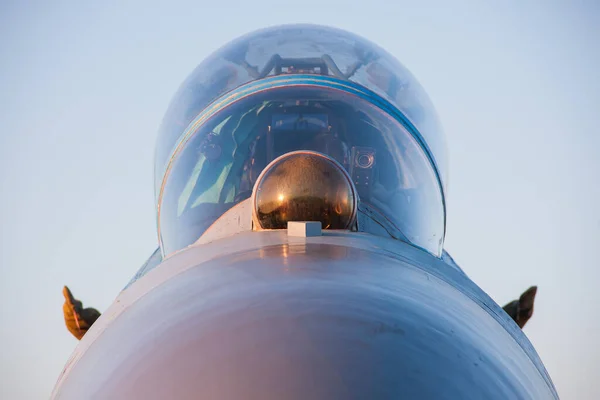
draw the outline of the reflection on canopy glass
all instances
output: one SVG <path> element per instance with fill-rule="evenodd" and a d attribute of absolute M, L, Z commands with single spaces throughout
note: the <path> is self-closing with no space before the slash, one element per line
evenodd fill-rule
<path fill-rule="evenodd" d="M 155 180 L 157 191 L 161 184 L 165 168 L 175 144 L 190 122 L 204 109 L 219 97 L 249 82 L 257 82 L 269 76 L 299 74 L 319 74 L 361 85 L 389 101 L 413 123 L 424 138 L 435 160 L 443 185 L 447 181 L 445 139 L 432 104 L 424 90 L 411 73 L 390 54 L 372 42 L 346 31 L 317 25 L 283 25 L 260 30 L 241 37 L 220 48 L 198 66 L 180 87 L 171 103 L 160 128 L 156 151 Z"/>
<path fill-rule="evenodd" d="M 436 255 L 440 254 L 443 240 L 445 219 L 441 188 L 432 164 L 417 141 L 397 120 L 369 101 L 349 92 L 329 87 L 316 78 L 310 78 L 313 84 L 289 85 L 256 91 L 220 108 L 196 126 L 178 154 L 166 177 L 159 210 L 159 227 L 163 252 L 168 255 L 195 242 L 212 223 L 231 207 L 250 196 L 258 176 L 269 163 L 282 154 L 298 150 L 310 150 L 326 154 L 342 165 L 352 179 L 361 203 L 368 206 L 377 220 L 392 236 L 402 238 Z"/>

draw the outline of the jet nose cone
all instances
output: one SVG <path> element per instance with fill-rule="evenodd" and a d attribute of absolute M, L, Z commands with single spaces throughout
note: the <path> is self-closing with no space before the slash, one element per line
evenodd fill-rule
<path fill-rule="evenodd" d="M 58 392 L 58 398 L 162 399 L 166 398 L 189 399 L 205 398 L 216 399 L 449 398 L 546 398 L 547 388 L 521 349 L 487 312 L 447 284 L 408 264 L 366 251 L 340 246 L 314 244 L 273 246 L 219 258 L 176 275 L 138 300 L 113 321 L 80 358 Z"/>

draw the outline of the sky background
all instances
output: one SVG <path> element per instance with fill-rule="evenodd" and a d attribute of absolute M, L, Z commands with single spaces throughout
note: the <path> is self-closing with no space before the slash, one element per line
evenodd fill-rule
<path fill-rule="evenodd" d="M 153 188 L 153 154 L 157 128 L 170 100 L 180 83 L 203 58 L 226 42 L 251 30 L 280 23 L 305 22 L 333 25 L 364 36 L 391 52 L 414 73 L 431 97 L 445 129 L 449 145 L 450 172 L 446 247 L 469 276 L 503 306 L 532 284 L 539 285 L 535 314 L 524 330 L 544 362 L 562 398 L 599 399 L 600 276 L 597 252 L 600 245 L 600 75 L 600 4 L 596 1 L 417 2 L 374 0 L 362 2 L 340 1 L 169 1 L 159 5 L 149 1 L 107 2 L 5 1 L 0 1 L 0 299 L 0 399 L 46 399 L 77 341 L 64 328 L 61 287 L 66 283 L 83 302 L 104 311 L 156 246 Z"/>

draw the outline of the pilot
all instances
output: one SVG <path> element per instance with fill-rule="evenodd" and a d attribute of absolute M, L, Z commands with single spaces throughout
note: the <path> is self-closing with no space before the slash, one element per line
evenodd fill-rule
<path fill-rule="evenodd" d="M 67 286 L 64 286 L 63 293 L 65 300 L 63 307 L 63 311 L 65 323 L 69 332 L 79 340 L 84 336 L 92 325 L 101 315 L 99 311 L 93 308 L 83 308 L 81 301 L 75 299 Z M 527 322 L 532 317 L 534 306 L 534 302 L 537 291 L 537 287 L 533 286 L 528 289 L 516 300 L 510 302 L 503 307 L 504 311 L 511 317 L 520 328 L 523 328 Z"/>

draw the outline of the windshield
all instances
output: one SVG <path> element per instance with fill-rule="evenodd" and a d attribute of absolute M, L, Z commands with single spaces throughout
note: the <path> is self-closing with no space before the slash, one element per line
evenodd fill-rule
<path fill-rule="evenodd" d="M 372 91 L 393 104 L 416 128 L 424 139 L 426 151 L 430 152 L 444 189 L 447 181 L 446 152 L 445 139 L 432 104 L 422 87 L 408 70 L 392 56 L 384 50 L 363 38 L 342 30 L 314 25 L 285 25 L 256 31 L 235 40 L 219 49 L 198 66 L 186 80 L 175 95 L 160 127 L 156 151 L 155 178 L 156 196 L 161 185 L 165 170 L 176 144 L 189 124 L 207 106 L 221 96 L 242 85 L 276 75 L 302 73 L 316 74 L 333 77 L 359 85 Z M 321 118 L 318 113 L 311 117 L 305 114 L 305 118 Z M 311 121 L 316 126 L 327 121 Z M 281 120 L 282 127 L 290 122 Z"/>
<path fill-rule="evenodd" d="M 445 220 L 442 190 L 432 163 L 419 142 L 389 110 L 379 107 L 386 105 L 375 94 L 333 78 L 296 75 L 292 77 L 271 77 L 229 93 L 193 120 L 177 148 L 173 164 L 168 168 L 159 196 L 159 234 L 164 254 L 168 255 L 195 242 L 212 223 L 234 205 L 250 197 L 258 176 L 271 161 L 286 153 L 299 150 L 310 150 L 326 154 L 341 164 L 353 181 L 362 207 L 368 207 L 373 218 L 393 236 L 409 242 L 439 256 L 445 231 Z"/>

